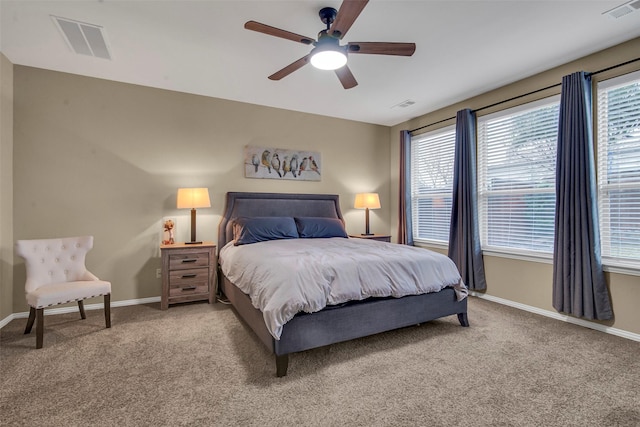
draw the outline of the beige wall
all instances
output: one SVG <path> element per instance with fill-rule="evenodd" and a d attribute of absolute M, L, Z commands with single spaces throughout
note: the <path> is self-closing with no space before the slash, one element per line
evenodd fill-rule
<path fill-rule="evenodd" d="M 95 247 L 88 255 L 87 264 L 95 274 L 112 282 L 114 301 L 160 296 L 160 280 L 155 278 L 155 270 L 160 267 L 159 250 L 161 219 L 165 216 L 178 216 L 177 239 L 183 240 L 189 237 L 189 212 L 175 209 L 177 188 L 186 186 L 209 187 L 213 208 L 198 210 L 197 238 L 215 241 L 225 193 L 229 191 L 336 193 L 341 196 L 341 207 L 350 233 L 361 233 L 364 228 L 364 212 L 352 208 L 355 192 L 379 191 L 383 208 L 372 212 L 372 230 L 387 231 L 390 221 L 389 168 L 388 153 L 389 127 L 380 126 L 131 85 L 15 65 L 14 78 L 14 238 L 19 239 L 91 234 L 95 236 Z M 243 177 L 243 149 L 245 145 L 314 150 L 321 152 L 323 168 L 321 182 L 248 179 Z M 23 296 L 24 264 L 17 259 L 14 274 L 14 312 L 27 311 Z"/>
<path fill-rule="evenodd" d="M 573 72 L 582 70 L 590 72 L 598 71 L 637 58 L 640 51 L 640 37 L 628 42 L 548 71 L 417 118 L 393 127 L 390 134 L 391 154 L 391 200 L 398 201 L 398 172 L 396 166 L 399 162 L 399 133 L 401 129 L 415 129 L 425 125 L 455 116 L 457 111 L 466 108 L 476 109 L 561 82 L 562 77 Z M 551 311 L 555 311 L 552 306 L 552 265 L 492 256 L 484 256 L 487 284 L 487 294 L 492 296 Z M 603 322 L 607 325 L 640 335 L 640 311 L 637 306 L 640 301 L 640 277 L 615 273 L 606 273 L 610 290 L 615 317 L 615 321 Z M 481 111 L 478 116 L 533 100 L 559 93 L 560 86 L 550 90 L 489 109 Z M 601 80 L 635 70 L 640 69 L 640 62 L 635 63 L 595 75 L 594 80 Z M 429 131 L 455 123 L 453 119 L 438 126 L 430 127 L 424 131 Z M 398 219 L 397 211 L 391 210 L 391 224 L 396 224 Z"/>
<path fill-rule="evenodd" d="M 161 217 L 178 216 L 178 240 L 188 238 L 188 213 L 174 209 L 176 188 L 183 186 L 209 186 L 213 208 L 198 210 L 198 237 L 214 241 L 226 191 L 328 192 L 340 194 L 349 233 L 363 232 L 363 213 L 351 208 L 355 192 L 379 191 L 383 208 L 370 213 L 373 231 L 397 233 L 398 139 L 399 129 L 412 129 L 453 116 L 460 108 L 477 108 L 560 82 L 562 76 L 578 70 L 595 71 L 635 58 L 640 50 L 640 38 L 635 40 L 390 128 L 100 80 L 12 65 L 2 55 L 2 99 L 0 161 L 2 200 L 0 207 L 0 243 L 3 249 L 0 320 L 12 313 L 26 311 L 23 295 L 24 265 L 12 255 L 14 239 L 83 234 L 96 235 L 96 247 L 88 256 L 88 265 L 95 273 L 112 281 L 115 301 L 160 295 L 160 281 L 155 278 L 155 269 L 160 267 L 158 244 Z M 551 265 L 485 255 L 489 295 L 552 311 L 551 300 Z M 242 173 L 242 148 L 246 145 L 321 150 L 325 170 L 321 182 L 300 182 L 244 179 Z M 640 313 L 636 307 L 640 297 L 640 277 L 607 272 L 616 317 L 610 326 L 640 334 Z M 639 68 L 639 63 L 597 75 L 601 79 Z M 499 107 L 503 108 L 559 92 L 559 88 Z M 13 96 L 15 108 L 6 108 Z M 12 210 L 10 193 L 15 192 Z"/>
<path fill-rule="evenodd" d="M 0 322 L 12 314 L 13 302 L 13 186 L 13 64 L 0 52 Z"/>

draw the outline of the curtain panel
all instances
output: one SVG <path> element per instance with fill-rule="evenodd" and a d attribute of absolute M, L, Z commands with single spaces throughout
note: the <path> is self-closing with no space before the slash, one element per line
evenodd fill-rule
<path fill-rule="evenodd" d="M 456 264 L 465 283 L 470 290 L 486 290 L 486 282 L 479 234 L 477 200 L 476 173 L 476 115 L 470 108 L 456 112 L 456 129 L 452 205 L 448 255 Z"/>
<path fill-rule="evenodd" d="M 399 188 L 399 217 L 398 240 L 399 244 L 413 245 L 412 224 L 411 193 L 411 132 L 403 129 L 400 133 L 400 170 L 399 179 L 400 183 Z"/>
<path fill-rule="evenodd" d="M 561 95 L 556 169 L 556 196 L 555 233 L 553 263 L 553 306 L 558 311 L 584 318 L 604 320 L 612 318 L 613 314 L 602 268 L 598 222 L 592 126 L 592 92 L 591 79 L 582 71 L 563 77 Z"/>

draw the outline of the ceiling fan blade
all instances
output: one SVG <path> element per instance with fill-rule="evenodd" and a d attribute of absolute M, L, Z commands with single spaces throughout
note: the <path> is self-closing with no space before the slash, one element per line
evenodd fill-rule
<path fill-rule="evenodd" d="M 372 54 L 387 55 L 408 56 L 412 56 L 415 51 L 416 47 L 415 43 L 377 42 L 350 42 L 348 45 L 348 54 Z"/>
<path fill-rule="evenodd" d="M 368 0 L 344 0 L 340 7 L 335 19 L 330 28 L 328 33 L 341 39 L 343 38 L 354 22 L 358 17 L 368 2 Z"/>
<path fill-rule="evenodd" d="M 342 67 L 335 70 L 335 72 L 344 88 L 345 89 L 349 89 L 354 87 L 358 85 L 358 84 L 350 70 L 347 65 Z"/>
<path fill-rule="evenodd" d="M 296 42 L 302 43 L 306 45 L 310 45 L 314 43 L 315 39 L 305 36 L 297 34 L 284 30 L 264 24 L 254 21 L 249 21 L 245 23 L 244 28 L 250 30 L 262 33 L 273 36 L 282 38 Z"/>
<path fill-rule="evenodd" d="M 268 77 L 271 80 L 279 80 L 287 76 L 295 71 L 299 69 L 308 63 L 309 58 L 310 54 L 303 57 L 285 67 L 273 74 Z"/>

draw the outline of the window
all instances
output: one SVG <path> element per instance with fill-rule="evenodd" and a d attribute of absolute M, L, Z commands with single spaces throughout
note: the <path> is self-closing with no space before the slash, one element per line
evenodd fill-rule
<path fill-rule="evenodd" d="M 486 116 L 478 119 L 478 203 L 481 243 L 483 250 L 546 256 L 553 253 L 555 205 L 555 175 L 559 104 L 559 95 Z"/>
<path fill-rule="evenodd" d="M 598 83 L 598 143 L 597 147 L 598 159 L 598 203 L 603 263 L 611 265 L 640 264 L 640 71 Z"/>
<path fill-rule="evenodd" d="M 412 137 L 411 151 L 411 195 L 413 238 L 417 241 L 448 244 L 451 213 L 453 176 L 453 168 L 455 144 L 455 129 L 453 125 L 449 127 L 432 132 Z"/>

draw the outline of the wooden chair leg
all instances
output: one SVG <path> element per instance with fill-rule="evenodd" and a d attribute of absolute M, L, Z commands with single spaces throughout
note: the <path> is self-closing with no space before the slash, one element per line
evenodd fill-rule
<path fill-rule="evenodd" d="M 79 300 L 78 303 L 80 314 L 82 319 L 86 319 L 86 315 L 85 313 L 83 300 Z"/>
<path fill-rule="evenodd" d="M 43 336 L 44 316 L 43 309 L 41 308 L 36 310 L 36 348 L 39 349 L 43 347 Z"/>
<path fill-rule="evenodd" d="M 105 318 L 106 328 L 111 328 L 110 304 L 110 294 L 106 294 L 105 296 L 104 294 L 104 310 Z"/>
<path fill-rule="evenodd" d="M 25 330 L 24 334 L 29 334 L 31 331 L 35 320 L 36 314 L 36 310 L 34 307 L 30 307 L 30 311 L 28 321 Z"/>

